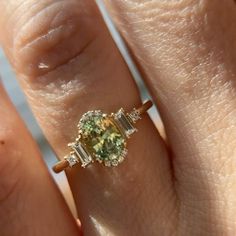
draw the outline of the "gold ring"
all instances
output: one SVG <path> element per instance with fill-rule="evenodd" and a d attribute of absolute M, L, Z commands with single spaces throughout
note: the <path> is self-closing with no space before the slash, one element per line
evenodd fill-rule
<path fill-rule="evenodd" d="M 119 109 L 118 112 L 108 115 L 99 110 L 91 111 L 86 112 L 79 121 L 78 128 L 78 136 L 74 142 L 68 144 L 68 146 L 71 150 L 69 154 L 64 157 L 64 160 L 57 162 L 53 168 L 54 172 L 58 173 L 64 170 L 68 167 L 72 167 L 77 164 L 79 164 L 83 167 L 85 167 L 89 164 L 95 161 L 102 163 L 106 166 L 116 166 L 124 160 L 127 154 L 127 139 L 132 134 L 138 130 L 134 126 L 137 121 L 141 119 L 141 115 L 147 111 L 152 106 L 152 102 L 149 100 L 138 108 L 134 108 L 130 113 L 126 113 L 123 108 Z"/>

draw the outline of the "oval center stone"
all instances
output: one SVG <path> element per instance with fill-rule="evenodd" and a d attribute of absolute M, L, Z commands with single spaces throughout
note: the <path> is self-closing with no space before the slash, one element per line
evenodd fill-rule
<path fill-rule="evenodd" d="M 118 160 L 122 154 L 125 148 L 125 144 L 126 142 L 124 137 L 112 119 L 107 116 L 105 116 L 101 113 L 95 111 L 87 114 L 83 118 L 80 123 L 81 136 L 81 140 L 85 145 L 91 154 L 92 153 L 95 157 L 95 158 L 101 161 L 105 161 Z"/>

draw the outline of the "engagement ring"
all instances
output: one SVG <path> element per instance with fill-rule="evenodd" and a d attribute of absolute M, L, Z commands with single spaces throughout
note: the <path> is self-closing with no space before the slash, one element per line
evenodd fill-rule
<path fill-rule="evenodd" d="M 80 120 L 78 126 L 78 136 L 74 142 L 68 144 L 68 146 L 71 150 L 69 154 L 63 158 L 65 159 L 58 162 L 53 168 L 54 172 L 58 173 L 68 167 L 72 167 L 77 164 L 79 164 L 84 167 L 93 162 L 96 161 L 110 167 L 119 165 L 125 158 L 128 152 L 127 147 L 127 140 L 134 132 L 138 132 L 134 124 L 141 119 L 141 115 L 147 111 L 152 105 L 152 101 L 148 101 L 138 108 L 134 108 L 131 112 L 127 113 L 122 107 L 118 112 L 108 115 L 99 110 L 89 111 L 84 114 Z"/>

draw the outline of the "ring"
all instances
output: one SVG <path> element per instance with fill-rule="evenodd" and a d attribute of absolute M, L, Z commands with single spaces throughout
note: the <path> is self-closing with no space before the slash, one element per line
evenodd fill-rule
<path fill-rule="evenodd" d="M 58 173 L 64 170 L 68 167 L 72 167 L 77 164 L 79 164 L 84 167 L 93 162 L 96 161 L 110 167 L 119 165 L 125 158 L 127 154 L 127 140 L 133 133 L 137 132 L 137 128 L 135 128 L 135 123 L 141 119 L 141 115 L 147 111 L 154 104 L 149 100 L 143 104 L 138 108 L 134 108 L 130 113 L 126 113 L 123 108 L 119 109 L 117 113 L 112 113 L 109 115 L 104 113 L 100 110 L 89 111 L 84 114 L 81 118 L 78 125 L 78 136 L 74 142 L 67 144 L 71 151 L 70 151 L 69 155 L 64 156 L 64 160 L 57 162 L 53 168 L 54 172 Z"/>

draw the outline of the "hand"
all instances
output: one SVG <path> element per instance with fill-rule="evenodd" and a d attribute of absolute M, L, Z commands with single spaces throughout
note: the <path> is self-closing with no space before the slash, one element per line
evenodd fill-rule
<path fill-rule="evenodd" d="M 134 135 L 129 144 L 129 154 L 125 161 L 117 168 L 106 168 L 100 165 L 92 165 L 86 169 L 76 167 L 68 170 L 67 174 L 82 227 L 78 226 L 43 163 L 38 149 L 6 95 L 1 86 L 0 99 L 0 228 L 1 236 L 38 235 L 64 236 L 85 235 L 115 235 L 120 236 L 143 235 L 147 236 L 160 235 L 205 235 L 235 235 L 236 229 L 236 93 L 235 85 L 236 71 L 236 3 L 232 0 L 180 0 L 164 1 L 106 0 L 107 6 L 130 48 L 143 74 L 161 114 L 166 132 L 168 145 L 161 137 L 150 119 L 146 116 L 138 125 L 139 132 Z M 33 111 L 47 138 L 60 159 L 68 152 L 66 146 L 76 134 L 76 125 L 83 112 L 97 108 L 110 112 L 123 106 L 128 109 L 140 103 L 138 90 L 101 17 L 94 1 L 66 0 L 55 1 L 51 0 L 0 0 L 0 10 L 1 42 L 8 57 L 12 64 Z"/>

